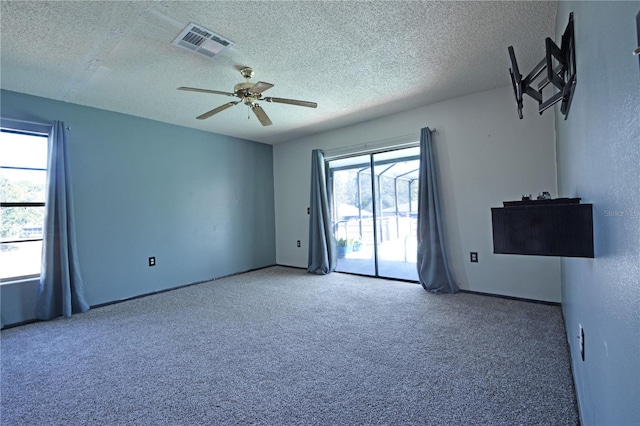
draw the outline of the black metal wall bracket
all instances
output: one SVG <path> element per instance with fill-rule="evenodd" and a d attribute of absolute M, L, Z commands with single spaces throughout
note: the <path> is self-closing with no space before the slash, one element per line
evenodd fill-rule
<path fill-rule="evenodd" d="M 516 101 L 519 118 L 523 119 L 523 95 L 526 94 L 538 102 L 538 110 L 539 114 L 561 101 L 561 113 L 567 118 L 576 85 L 576 70 L 573 13 L 569 17 L 569 21 L 562 36 L 561 45 L 557 46 L 551 38 L 545 38 L 545 56 L 525 78 L 520 73 L 513 46 L 509 46 L 508 50 L 511 64 L 509 71 Z M 550 84 L 555 88 L 554 95 L 543 101 L 543 89 Z M 537 89 L 533 87 L 535 82 L 541 75 L 545 75 L 538 84 Z"/>

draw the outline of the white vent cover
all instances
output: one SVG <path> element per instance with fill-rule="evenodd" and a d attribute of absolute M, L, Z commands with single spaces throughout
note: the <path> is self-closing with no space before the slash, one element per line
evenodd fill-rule
<path fill-rule="evenodd" d="M 194 23 L 190 23 L 176 38 L 171 44 L 197 53 L 205 56 L 209 58 L 213 58 L 219 55 L 235 44 L 224 37 Z"/>

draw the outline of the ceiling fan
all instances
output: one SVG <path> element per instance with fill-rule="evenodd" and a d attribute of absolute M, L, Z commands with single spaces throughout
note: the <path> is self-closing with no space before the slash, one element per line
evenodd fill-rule
<path fill-rule="evenodd" d="M 262 97 L 262 93 L 274 86 L 273 84 L 260 81 L 255 84 L 249 81 L 254 73 L 252 68 L 244 67 L 239 71 L 246 80 L 246 82 L 235 84 L 233 93 L 214 90 L 186 87 L 179 87 L 178 90 L 208 93 L 236 97 L 241 100 L 229 102 L 202 114 L 195 118 L 203 120 L 240 103 L 247 105 L 254 113 L 263 126 L 270 126 L 272 122 L 260 105 L 256 102 L 261 101 L 294 105 L 315 108 L 317 107 L 317 103 L 290 99 L 271 97 Z"/>

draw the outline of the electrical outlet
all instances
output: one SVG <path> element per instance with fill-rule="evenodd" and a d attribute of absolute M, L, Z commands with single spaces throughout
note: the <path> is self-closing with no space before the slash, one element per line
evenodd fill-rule
<path fill-rule="evenodd" d="M 155 257 L 149 257 L 148 262 L 149 262 L 149 266 L 151 267 L 156 265 L 156 261 Z"/>
<path fill-rule="evenodd" d="M 585 361 L 585 343 L 584 330 L 581 324 L 579 324 L 579 333 L 578 337 L 579 341 L 579 348 L 582 361 Z"/>
<path fill-rule="evenodd" d="M 478 252 L 470 252 L 470 262 L 474 263 L 478 263 Z"/>
<path fill-rule="evenodd" d="M 299 240 L 297 240 L 297 247 L 301 247 L 301 241 Z"/>
<path fill-rule="evenodd" d="M 310 207 L 307 207 L 307 214 L 310 214 Z"/>

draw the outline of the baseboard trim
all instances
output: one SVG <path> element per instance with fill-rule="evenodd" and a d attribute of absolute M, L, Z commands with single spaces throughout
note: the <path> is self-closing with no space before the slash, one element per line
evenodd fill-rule
<path fill-rule="evenodd" d="M 165 289 L 133 296 L 126 298 L 94 305 L 90 305 L 90 309 L 95 309 L 124 302 L 188 287 L 238 275 L 277 266 L 306 271 L 306 268 L 296 266 L 280 264 L 272 264 L 261 267 L 254 268 L 208 279 L 181 285 Z M 466 290 L 459 290 L 460 293 L 464 293 L 525 302 L 553 306 L 561 307 L 561 303 L 544 301 L 497 294 Z M 410 280 L 384 277 L 377 277 L 361 274 L 335 271 L 336 273 L 360 276 L 377 279 L 382 279 L 403 282 L 420 285 L 419 282 Z M 6 330 L 12 328 L 43 321 L 38 319 L 33 319 L 11 324 L 3 325 L 2 330 Z M 563 314 L 563 323 L 564 321 L 564 312 Z"/>
<path fill-rule="evenodd" d="M 303 270 L 307 270 L 307 268 L 305 267 L 294 266 L 290 265 L 280 264 L 276 264 L 275 266 L 285 267 L 295 269 Z"/>
<path fill-rule="evenodd" d="M 459 290 L 460 293 L 464 293 L 492 297 L 538 304 L 553 306 L 561 306 L 561 303 L 524 298 L 512 296 L 490 293 L 467 290 Z M 334 271 L 337 273 L 380 279 L 403 282 L 420 285 L 419 281 L 416 281 L 398 278 L 384 277 L 379 277 L 363 274 L 339 271 Z M 306 268 L 281 264 L 276 264 L 279 266 L 297 269 L 306 270 Z"/>
<path fill-rule="evenodd" d="M 37 319 L 29 319 L 31 320 L 27 320 L 15 323 L 7 324 L 2 326 L 2 330 L 5 330 L 21 326 L 32 324 L 37 322 L 41 322 L 43 320 Z"/>
<path fill-rule="evenodd" d="M 265 266 L 262 267 L 254 268 L 230 274 L 220 276 L 208 279 L 190 283 L 177 286 L 165 289 L 133 296 L 126 298 L 94 305 L 91 305 L 91 309 L 103 307 L 119 303 L 154 295 L 159 294 L 196 285 L 214 281 L 242 274 L 260 270 L 272 267 L 278 265 L 273 264 Z"/>
<path fill-rule="evenodd" d="M 481 292 L 468 290 L 459 290 L 459 292 L 464 293 L 492 297 L 510 300 L 520 301 L 525 302 L 560 307 L 562 303 L 556 302 L 544 301 L 540 300 L 524 298 L 512 296 Z"/>
<path fill-rule="evenodd" d="M 108 302 L 92 305 L 91 304 L 90 309 L 95 309 L 145 297 L 157 294 L 159 294 L 208 282 L 214 281 L 233 276 L 268 268 L 278 265 L 275 264 L 265 266 L 246 270 L 209 279 L 203 280 L 165 289 L 133 296 L 126 298 Z M 36 318 L 29 320 L 3 325 L 2 330 L 6 330 L 12 328 L 44 321 Z"/>

